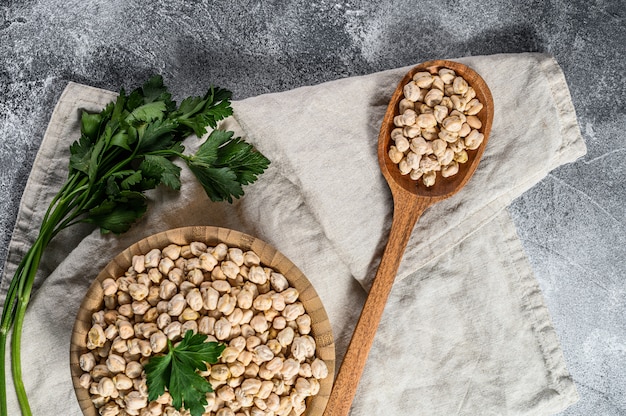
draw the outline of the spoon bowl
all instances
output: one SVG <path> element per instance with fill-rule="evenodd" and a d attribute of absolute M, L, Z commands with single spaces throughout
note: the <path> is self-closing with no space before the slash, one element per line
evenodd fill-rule
<path fill-rule="evenodd" d="M 347 416 L 350 408 L 388 297 L 412 231 L 417 221 L 428 207 L 455 194 L 463 188 L 477 168 L 488 141 L 494 114 L 492 95 L 486 83 L 474 70 L 460 63 L 446 60 L 436 60 L 423 63 L 411 69 L 399 83 L 391 98 L 381 126 L 378 142 L 378 157 L 381 171 L 389 186 L 393 197 L 393 218 L 387 244 L 382 256 L 378 269 L 333 386 L 325 411 L 323 416 Z M 450 177 L 444 178 L 438 173 L 434 186 L 427 187 L 420 181 L 413 180 L 407 175 L 402 175 L 398 167 L 388 156 L 391 140 L 391 132 L 395 127 L 393 120 L 399 113 L 398 105 L 403 96 L 403 88 L 413 77 L 415 73 L 425 71 L 435 74 L 442 68 L 453 69 L 457 75 L 463 77 L 476 92 L 476 97 L 483 104 L 483 108 L 477 115 L 483 125 L 479 130 L 484 136 L 482 143 L 476 150 L 468 150 L 468 161 L 460 164 L 458 173 Z"/>
<path fill-rule="evenodd" d="M 477 167 L 486 146 L 491 129 L 493 117 L 493 98 L 487 85 L 480 75 L 467 66 L 456 62 L 444 60 L 436 60 L 423 63 L 413 68 L 403 77 L 391 98 L 381 126 L 378 144 L 378 157 L 381 170 L 388 183 L 393 184 L 414 195 L 421 197 L 444 199 L 459 191 L 468 181 Z M 403 88 L 413 77 L 418 72 L 429 72 L 436 75 L 441 68 L 448 68 L 454 70 L 456 74 L 463 77 L 476 92 L 476 97 L 483 105 L 483 109 L 476 115 L 483 124 L 479 131 L 484 134 L 484 139 L 481 145 L 475 150 L 468 150 L 468 162 L 459 165 L 459 171 L 456 175 L 443 179 L 439 173 L 435 184 L 428 188 L 420 181 L 414 181 L 407 175 L 401 175 L 397 165 L 392 162 L 388 155 L 389 148 L 392 141 L 391 132 L 395 127 L 393 120 L 395 116 L 399 114 L 398 104 L 403 97 Z"/>

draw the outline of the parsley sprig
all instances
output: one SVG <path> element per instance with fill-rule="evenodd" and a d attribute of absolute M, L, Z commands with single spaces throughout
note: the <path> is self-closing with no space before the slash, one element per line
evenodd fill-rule
<path fill-rule="evenodd" d="M 89 189 L 90 197 L 83 208 L 90 214 L 84 220 L 98 225 L 104 232 L 123 233 L 147 210 L 144 192 L 161 184 L 176 190 L 180 189 L 180 168 L 172 162 L 172 158 L 180 158 L 186 163 L 199 181 L 212 201 L 229 201 L 241 197 L 244 192 L 242 186 L 254 182 L 270 163 L 264 156 L 240 138 L 235 138 L 232 132 L 213 130 L 195 155 L 185 155 L 182 140 L 191 134 L 202 137 L 208 127 L 215 129 L 218 121 L 232 114 L 229 91 L 213 87 L 202 97 L 190 97 L 182 101 L 177 109 L 161 78 L 156 76 L 127 96 L 122 91 L 115 102 L 109 104 L 100 114 L 82 113 L 82 137 L 70 147 L 70 176 L 79 176 L 81 184 Z"/>
<path fill-rule="evenodd" d="M 172 406 L 179 410 L 183 408 L 189 410 L 192 416 L 201 416 L 205 411 L 205 407 L 208 403 L 205 394 L 214 390 L 207 379 L 199 374 L 198 371 L 207 371 L 207 363 L 212 364 L 217 362 L 226 345 L 222 343 L 212 342 L 205 342 L 208 336 L 188 330 L 179 344 L 174 347 L 168 338 L 168 353 L 161 356 L 153 356 L 144 367 L 146 373 L 149 401 L 155 400 L 164 393 L 166 387 L 172 398 Z"/>
<path fill-rule="evenodd" d="M 230 90 L 211 87 L 204 96 L 186 98 L 177 107 L 160 76 L 155 76 L 129 94 L 122 89 L 117 98 L 98 113 L 82 112 L 80 138 L 70 146 L 69 170 L 67 180 L 51 202 L 45 214 L 36 239 L 20 263 L 11 281 L 3 307 L 0 331 L 0 416 L 7 415 L 5 356 L 9 331 L 13 328 L 11 340 L 11 364 L 14 384 L 22 414 L 31 415 L 22 377 L 20 357 L 22 327 L 40 260 L 50 241 L 62 230 L 80 222 L 95 224 L 104 233 L 120 234 L 126 231 L 146 212 L 148 202 L 145 192 L 161 185 L 177 190 L 181 187 L 180 175 L 181 169 L 173 160 L 182 160 L 195 175 L 212 201 L 231 201 L 244 195 L 243 186 L 254 182 L 269 165 L 269 161 L 252 146 L 230 132 L 216 129 L 218 122 L 232 114 Z M 186 154 L 182 141 L 192 134 L 203 138 L 209 128 L 213 129 L 195 154 Z"/>

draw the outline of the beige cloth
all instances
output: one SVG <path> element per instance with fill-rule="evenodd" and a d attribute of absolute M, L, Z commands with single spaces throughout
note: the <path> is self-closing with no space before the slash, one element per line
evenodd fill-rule
<path fill-rule="evenodd" d="M 543 178 L 549 171 L 586 153 L 562 71 L 552 57 L 539 54 L 508 54 L 457 59 L 478 71 L 493 91 L 495 114 L 491 138 L 476 174 L 462 192 L 428 209 L 415 227 L 356 396 L 351 415 L 546 415 L 555 413 L 574 403 L 578 398 L 538 286 L 505 206 Z M 112 257 L 134 242 L 156 232 L 185 225 L 217 225 L 236 229 L 264 239 L 288 256 L 313 282 L 328 312 L 336 339 L 338 363 L 343 355 L 386 240 L 392 216 L 391 196 L 377 165 L 376 148 L 378 130 L 390 96 L 402 76 L 411 68 L 406 67 L 234 102 L 235 116 L 222 123 L 256 145 L 273 162 L 257 183 L 247 187 L 245 196 L 233 204 L 210 202 L 186 168 L 182 173 L 182 192 L 159 189 L 150 193 L 151 204 L 147 216 L 123 237 L 103 236 L 83 225 L 59 234 L 43 258 L 36 292 L 26 316 L 22 350 L 25 382 L 35 415 L 80 415 L 69 374 L 69 342 L 73 321 L 83 294 L 97 273 Z M 6 292 L 8 278 L 35 235 L 35 229 L 52 196 L 65 178 L 69 144 L 77 138 L 79 109 L 100 110 L 115 94 L 70 82 L 56 106 L 23 196 L 1 287 Z M 192 137 L 185 141 L 188 152 L 194 151 L 200 141 Z M 10 414 L 19 414 L 10 390 Z"/>

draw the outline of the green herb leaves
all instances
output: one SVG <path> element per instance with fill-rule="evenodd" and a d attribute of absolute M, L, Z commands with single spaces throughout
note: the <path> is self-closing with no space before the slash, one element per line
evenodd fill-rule
<path fill-rule="evenodd" d="M 152 357 L 144 367 L 146 374 L 148 390 L 148 401 L 155 400 L 164 393 L 166 387 L 172 398 L 172 405 L 177 409 L 187 408 L 193 416 L 201 416 L 204 412 L 207 404 L 206 393 L 213 391 L 208 380 L 196 372 L 207 370 L 206 363 L 216 363 L 222 352 L 225 348 L 225 344 L 213 342 L 205 342 L 208 336 L 188 330 L 185 334 L 183 339 L 175 348 L 168 339 L 168 351 L 166 355 Z"/>
<path fill-rule="evenodd" d="M 145 180 L 150 181 L 154 181 L 154 184 L 162 183 L 169 188 L 176 190 L 180 189 L 181 184 L 180 179 L 180 174 L 181 168 L 164 156 L 158 155 L 146 155 L 139 168 Z"/>
<path fill-rule="evenodd" d="M 257 178 L 269 165 L 269 161 L 261 154 L 255 151 L 252 146 L 246 143 L 240 138 L 233 138 L 233 132 L 227 131 L 214 130 L 200 147 L 195 155 L 185 158 L 185 162 L 202 185 L 209 197 L 214 201 L 227 200 L 232 203 L 232 197 L 238 198 L 244 194 L 242 186 L 254 182 Z"/>
<path fill-rule="evenodd" d="M 184 161 L 197 178 L 212 201 L 231 201 L 244 195 L 243 186 L 254 182 L 269 165 L 269 160 L 240 138 L 233 138 L 233 132 L 213 130 L 195 155 L 184 155 L 184 148 L 181 142 L 189 135 L 204 136 L 208 128 L 216 128 L 218 121 L 232 114 L 229 91 L 212 87 L 203 97 L 190 97 L 183 100 L 177 109 L 160 76 L 156 76 L 147 81 L 143 87 L 134 90 L 128 95 L 122 90 L 116 100 L 108 105 L 98 114 L 83 113 L 81 121 L 81 138 L 70 147 L 70 177 L 81 177 L 87 185 L 82 208 L 88 214 L 84 220 L 100 227 L 103 232 L 124 233 L 146 210 L 146 201 L 143 193 L 162 184 L 176 190 L 180 189 L 180 167 L 171 160 L 178 157 Z"/>
<path fill-rule="evenodd" d="M 206 131 L 206 125 L 214 129 L 218 121 L 232 114 L 232 110 L 230 104 L 231 92 L 227 90 L 218 88 L 211 88 L 203 98 L 197 97 L 190 97 L 182 101 L 178 111 L 174 113 L 180 124 L 189 128 L 200 138 Z"/>

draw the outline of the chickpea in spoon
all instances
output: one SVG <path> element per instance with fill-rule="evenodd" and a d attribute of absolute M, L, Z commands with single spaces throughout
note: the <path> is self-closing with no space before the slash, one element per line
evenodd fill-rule
<path fill-rule="evenodd" d="M 468 162 L 467 150 L 476 150 L 484 140 L 484 134 L 480 132 L 482 123 L 477 116 L 484 106 L 476 96 L 476 92 L 462 76 L 457 75 L 453 69 L 442 68 L 435 74 L 425 71 L 416 72 L 411 80 L 403 86 L 403 97 L 398 104 L 399 114 L 393 118 L 394 128 L 391 132 L 392 143 L 388 152 L 389 158 L 396 164 L 402 175 L 407 175 L 414 180 L 421 180 L 425 186 L 429 187 L 435 184 L 437 172 L 441 172 L 441 177 L 445 178 L 458 174 L 459 165 Z"/>

